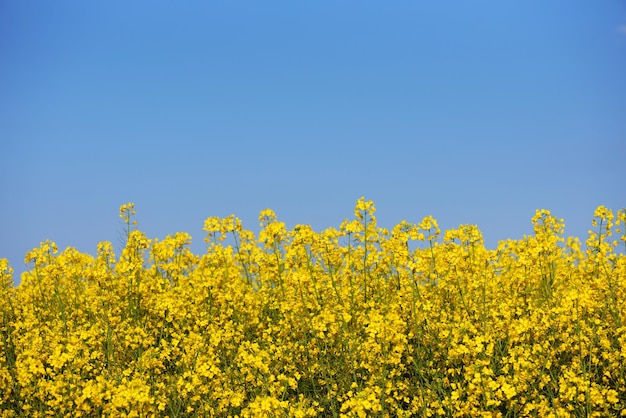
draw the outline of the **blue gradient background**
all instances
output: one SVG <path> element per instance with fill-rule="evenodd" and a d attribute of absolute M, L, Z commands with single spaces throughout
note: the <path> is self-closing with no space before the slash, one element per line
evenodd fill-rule
<path fill-rule="evenodd" d="M 205 217 L 237 214 L 248 228 L 258 230 L 257 213 L 268 206 L 290 227 L 302 222 L 320 230 L 352 217 L 354 204 L 361 195 L 375 201 L 380 226 L 391 227 L 403 219 L 414 222 L 432 214 L 444 229 L 478 223 L 490 248 L 505 238 L 519 238 L 532 232 L 530 220 L 537 208 L 546 208 L 566 221 L 566 234 L 585 239 L 595 207 L 601 204 L 617 210 L 626 203 L 626 2 L 573 0 L 508 2 L 478 1 L 315 1 L 98 1 L 0 1 L 0 116 L 1 166 L 0 257 L 8 258 L 19 279 L 25 253 L 46 239 L 94 254 L 98 242 L 107 240 L 117 244 L 122 229 L 117 208 L 130 200 L 137 204 L 139 227 L 153 238 L 185 230 L 194 236 L 193 251 L 204 252 L 202 225 Z"/>

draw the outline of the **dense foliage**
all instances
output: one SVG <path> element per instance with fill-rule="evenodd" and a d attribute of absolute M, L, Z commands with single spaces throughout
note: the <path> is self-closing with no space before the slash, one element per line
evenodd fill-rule
<path fill-rule="evenodd" d="M 599 206 L 586 244 L 562 236 L 564 224 L 545 210 L 536 211 L 533 236 L 500 242 L 496 250 L 487 250 L 476 226 L 463 226 L 441 234 L 436 221 L 429 216 L 418 224 L 402 222 L 390 231 L 377 227 L 373 202 L 358 200 L 354 219 L 319 233 L 302 224 L 288 231 L 271 210 L 261 211 L 259 236 L 244 229 L 236 217 L 206 219 L 207 251 L 202 256 L 191 253 L 189 234 L 177 233 L 162 240 L 150 239 L 135 226 L 133 204 L 122 205 L 120 214 L 126 226 L 124 247 L 118 257 L 109 242 L 100 243 L 95 257 L 70 248 L 60 252 L 50 240 L 26 255 L 30 270 L 22 275 L 20 286 L 14 286 L 8 261 L 0 259 L 0 416 L 170 416 L 406 417 L 411 416 L 618 416 L 626 407 L 626 257 L 622 249 L 626 236 L 617 229 L 626 219 L 626 210 L 615 213 Z"/>

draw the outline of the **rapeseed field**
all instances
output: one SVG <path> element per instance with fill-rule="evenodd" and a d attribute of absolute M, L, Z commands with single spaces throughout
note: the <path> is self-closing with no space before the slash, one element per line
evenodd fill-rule
<path fill-rule="evenodd" d="M 15 287 L 8 260 L 0 259 L 0 417 L 595 417 L 626 416 L 626 266 L 624 226 L 626 211 L 597 208 L 587 241 L 563 237 L 565 223 L 540 209 L 532 219 L 534 233 L 521 239 L 501 241 L 496 249 L 486 249 L 479 228 L 469 224 L 442 233 L 431 216 L 416 224 L 402 222 L 390 230 L 377 226 L 374 203 L 361 198 L 356 205 L 353 219 L 319 232 L 304 224 L 288 230 L 270 209 L 261 212 L 259 234 L 246 230 L 235 216 L 205 220 L 207 251 L 199 256 L 190 250 L 191 237 L 184 232 L 153 240 L 138 229 L 134 204 L 124 204 L 119 211 L 125 227 L 123 248 L 117 255 L 111 242 L 100 243 L 94 256 L 69 248 L 61 252 L 48 240 L 25 255 L 29 268 Z"/>

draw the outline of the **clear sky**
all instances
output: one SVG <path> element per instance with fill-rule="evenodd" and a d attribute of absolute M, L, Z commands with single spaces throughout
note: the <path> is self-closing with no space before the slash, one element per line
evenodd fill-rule
<path fill-rule="evenodd" d="M 602 204 L 616 210 L 626 205 L 626 1 L 553 0 L 501 1 L 180 1 L 55 1 L 0 1 L 0 209 L 0 257 L 7 257 L 17 273 L 24 271 L 23 255 L 46 238 L 94 254 L 99 241 L 118 243 L 121 229 L 118 206 L 131 200 L 137 205 L 139 228 L 158 239 L 182 230 L 192 234 L 195 252 L 204 252 L 202 225 L 205 217 L 237 214 L 248 228 L 258 230 L 257 213 L 270 206 L 290 228 L 299 222 L 320 230 L 352 217 L 354 204 L 361 195 L 375 201 L 380 226 L 391 227 L 403 219 L 414 222 L 432 214 L 444 229 L 477 223 L 491 248 L 500 240 L 532 233 L 530 219 L 537 208 L 545 208 L 566 221 L 566 234 L 585 238 L 595 207 Z"/>

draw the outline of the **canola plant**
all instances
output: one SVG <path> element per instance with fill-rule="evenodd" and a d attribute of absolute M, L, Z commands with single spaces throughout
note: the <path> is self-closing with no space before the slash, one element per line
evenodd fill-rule
<path fill-rule="evenodd" d="M 626 210 L 596 209 L 587 241 L 563 237 L 564 223 L 543 209 L 533 217 L 534 235 L 500 242 L 496 249 L 486 249 L 479 229 L 470 225 L 442 233 L 431 216 L 416 224 L 401 222 L 390 231 L 376 225 L 374 204 L 362 198 L 356 203 L 354 219 L 317 233 L 305 224 L 288 230 L 270 209 L 261 212 L 259 234 L 246 230 L 235 216 L 205 220 L 207 251 L 199 256 L 190 251 L 191 236 L 179 232 L 162 240 L 150 239 L 136 227 L 134 204 L 123 204 L 119 213 L 125 225 L 124 247 L 118 256 L 109 242 L 100 243 L 94 256 L 69 248 L 61 252 L 49 240 L 25 255 L 30 267 L 15 287 L 9 262 L 0 258 L 0 417 L 428 417 L 601 417 L 626 415 L 626 258 L 624 254 Z"/>

